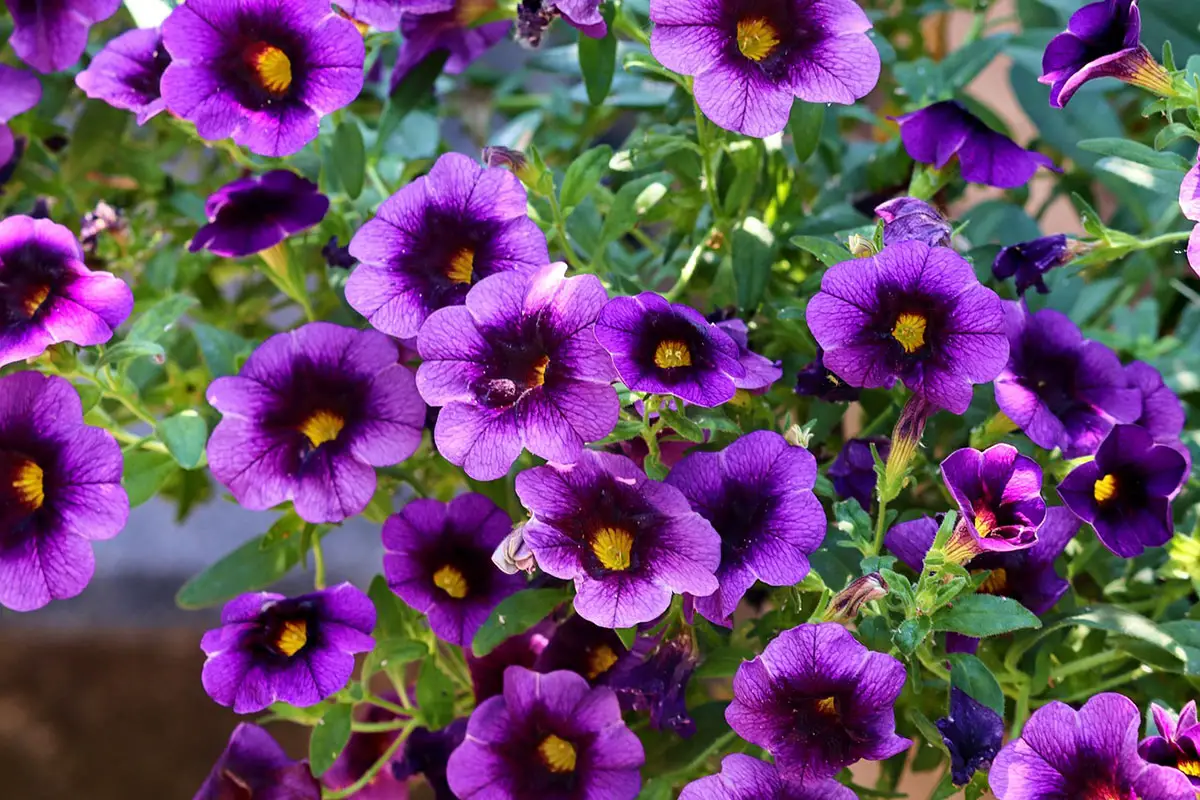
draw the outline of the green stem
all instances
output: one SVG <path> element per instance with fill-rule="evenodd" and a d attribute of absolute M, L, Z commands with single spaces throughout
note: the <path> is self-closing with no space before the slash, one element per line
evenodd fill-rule
<path fill-rule="evenodd" d="M 1142 677 L 1148 674 L 1145 667 L 1140 665 L 1130 671 L 1123 673 L 1064 698 L 1051 698 L 1068 704 L 1085 700 L 1096 694 L 1107 691 Z"/>
<path fill-rule="evenodd" d="M 1091 670 L 1125 658 L 1126 654 L 1115 651 L 1105 651 L 1086 657 L 1068 662 L 1051 674 L 1050 680 L 1054 682 L 1060 682 L 1073 675 Z"/>
<path fill-rule="evenodd" d="M 326 570 L 323 552 L 319 535 L 312 536 L 312 549 L 315 575 L 314 580 L 315 589 L 319 591 L 326 589 Z"/>
<path fill-rule="evenodd" d="M 399 716 L 406 717 L 410 716 L 412 706 L 410 701 L 403 707 L 372 694 L 365 696 L 363 702 L 371 704 L 389 711 Z M 400 692 L 400 696 L 406 700 L 405 692 Z"/>
<path fill-rule="evenodd" d="M 414 720 L 410 720 L 401 730 L 399 734 L 377 761 L 354 783 L 343 789 L 331 791 L 327 789 L 323 791 L 323 797 L 327 800 L 336 800 L 353 796 L 371 783 L 384 766 L 388 764 L 403 745 L 418 723 Z"/>
<path fill-rule="evenodd" d="M 1010 738 L 1014 739 L 1019 737 L 1024 724 L 1030 713 L 1030 701 L 1031 685 L 1029 679 L 1023 675 L 1016 700 L 1013 723 L 1010 729 Z"/>
<path fill-rule="evenodd" d="M 550 205 L 554 224 L 555 238 L 565 261 L 569 262 L 575 257 L 568 238 L 565 218 L 555 192 L 550 191 L 547 198 Z"/>
<path fill-rule="evenodd" d="M 886 521 L 888 502 L 882 495 L 879 499 L 878 517 L 877 515 L 875 535 L 872 549 L 869 555 L 878 556 L 882 550 L 886 528 Z"/>
<path fill-rule="evenodd" d="M 376 733 L 385 732 L 402 729 L 411 723 L 410 719 L 406 718 L 398 721 L 376 723 L 356 722 L 352 724 L 352 730 L 356 732 L 369 733 Z"/>
<path fill-rule="evenodd" d="M 694 112 L 697 129 L 697 141 L 701 151 L 704 182 L 708 199 L 715 219 L 722 217 L 721 207 L 717 193 L 717 187 L 713 159 L 714 154 L 708 128 L 709 124 L 698 104 L 693 97 Z M 689 80 L 689 89 L 692 84 Z"/>
<path fill-rule="evenodd" d="M 1138 249 L 1143 250 L 1150 249 L 1165 244 L 1187 241 L 1192 235 L 1192 231 L 1184 231 L 1164 234 L 1145 240 L 1139 242 Z"/>

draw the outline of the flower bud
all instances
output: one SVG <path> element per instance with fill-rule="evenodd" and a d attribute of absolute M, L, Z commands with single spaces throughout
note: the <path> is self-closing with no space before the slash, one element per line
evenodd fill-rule
<path fill-rule="evenodd" d="M 824 620 L 846 624 L 855 620 L 864 604 L 887 596 L 889 589 L 888 584 L 877 571 L 856 579 L 834 597 L 824 615 Z"/>
<path fill-rule="evenodd" d="M 903 409 L 893 432 L 891 450 L 886 463 L 883 480 L 879 487 L 880 498 L 894 499 L 903 489 L 912 460 L 919 446 L 927 420 L 937 408 L 919 394 L 914 394 L 909 399 Z"/>
<path fill-rule="evenodd" d="M 874 256 L 878 252 L 873 241 L 866 237 L 856 234 L 852 234 L 848 240 L 847 246 L 849 250 L 854 258 L 864 258 Z"/>
<path fill-rule="evenodd" d="M 494 168 L 501 167 L 510 169 L 529 190 L 538 190 L 537 185 L 541 177 L 540 172 L 522 151 L 499 146 L 490 146 L 483 149 L 482 160 L 486 166 Z"/>
<path fill-rule="evenodd" d="M 811 441 L 813 434 L 810 426 L 803 426 L 796 424 L 792 424 L 785 432 L 784 437 L 788 444 L 795 447 L 800 447 L 807 448 Z"/>
<path fill-rule="evenodd" d="M 531 575 L 537 568 L 536 560 L 524 541 L 523 533 L 524 523 L 516 524 L 511 532 L 497 547 L 492 556 L 493 563 L 503 572 L 511 575 L 521 570 Z"/>

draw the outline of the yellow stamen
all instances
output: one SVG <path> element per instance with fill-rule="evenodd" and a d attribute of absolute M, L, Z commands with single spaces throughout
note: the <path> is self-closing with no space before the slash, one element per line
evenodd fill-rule
<path fill-rule="evenodd" d="M 618 661 L 618 657 L 612 648 L 605 644 L 601 644 L 591 649 L 588 654 L 587 675 L 588 680 L 593 680 L 607 672 Z"/>
<path fill-rule="evenodd" d="M 453 566 L 445 565 L 436 571 L 433 576 L 433 583 L 453 599 L 462 599 L 466 597 L 469 590 L 469 586 L 462 572 Z"/>
<path fill-rule="evenodd" d="M 688 367 L 693 364 L 690 351 L 686 343 L 679 340 L 662 340 L 657 347 L 654 356 L 654 364 L 660 368 Z"/>
<path fill-rule="evenodd" d="M 1200 761 L 1194 760 L 1185 760 L 1180 762 L 1175 766 L 1183 773 L 1191 777 L 1200 777 Z"/>
<path fill-rule="evenodd" d="M 767 19 L 760 17 L 742 19 L 737 25 L 736 36 L 738 49 L 745 57 L 755 62 L 760 62 L 768 58 L 774 53 L 780 42 L 779 33 Z"/>
<path fill-rule="evenodd" d="M 919 314 L 905 312 L 899 315 L 892 330 L 892 336 L 902 347 L 906 353 L 913 353 L 925 344 L 925 335 L 927 324 L 926 318 Z"/>
<path fill-rule="evenodd" d="M 576 768 L 577 758 L 575 747 L 569 742 L 551 733 L 542 741 L 538 748 L 538 752 L 546 767 L 551 773 L 562 774 L 573 772 Z"/>
<path fill-rule="evenodd" d="M 271 45 L 260 44 L 254 50 L 250 60 L 258 78 L 260 85 L 267 91 L 280 96 L 289 89 L 293 80 L 291 60 L 282 50 Z"/>
<path fill-rule="evenodd" d="M 977 593 L 991 595 L 1002 595 L 1005 591 L 1007 587 L 1007 574 L 1004 568 L 999 568 L 991 571 L 989 575 L 981 585 L 977 588 Z"/>
<path fill-rule="evenodd" d="M 307 644 L 307 624 L 303 619 L 298 620 L 288 620 L 284 622 L 276 638 L 275 645 L 277 650 L 289 657 L 293 656 Z"/>
<path fill-rule="evenodd" d="M 832 695 L 818 700 L 816 704 L 816 708 L 819 713 L 826 716 L 837 716 L 837 711 L 836 700 Z"/>
<path fill-rule="evenodd" d="M 345 425 L 345 420 L 339 415 L 327 410 L 318 410 L 310 415 L 306 421 L 299 427 L 300 432 L 307 437 L 314 449 L 325 443 L 336 440 Z"/>
<path fill-rule="evenodd" d="M 33 287 L 25 297 L 22 305 L 27 317 L 32 318 L 46 301 L 50 293 L 49 287 L 44 285 Z"/>
<path fill-rule="evenodd" d="M 44 483 L 44 473 L 39 465 L 30 460 L 26 460 L 18 466 L 12 485 L 16 492 L 18 501 L 30 512 L 39 510 L 45 502 Z"/>
<path fill-rule="evenodd" d="M 465 284 L 470 284 L 473 277 L 473 272 L 475 252 L 470 248 L 462 248 L 455 252 L 451 258 L 446 271 L 447 278 L 454 283 Z"/>
<path fill-rule="evenodd" d="M 1116 497 L 1118 490 L 1117 477 L 1112 474 L 1106 474 L 1094 483 L 1093 490 L 1093 494 L 1094 498 L 1097 503 L 1104 504 Z"/>
<path fill-rule="evenodd" d="M 535 388 L 543 385 L 545 381 L 545 373 L 550 361 L 549 356 L 542 356 L 533 366 L 528 382 L 530 388 Z"/>
<path fill-rule="evenodd" d="M 604 568 L 612 570 L 621 571 L 629 569 L 631 565 L 631 551 L 633 543 L 633 535 L 624 528 L 612 527 L 602 527 L 595 535 L 591 544 L 592 549 Z"/>

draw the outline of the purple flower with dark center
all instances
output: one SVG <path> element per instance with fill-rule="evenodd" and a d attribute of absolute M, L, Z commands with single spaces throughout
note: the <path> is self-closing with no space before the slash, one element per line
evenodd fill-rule
<path fill-rule="evenodd" d="M 441 156 L 428 175 L 410 183 L 381 205 L 375 218 L 359 229 L 350 242 L 350 254 L 363 264 L 352 273 L 346 285 L 347 302 L 381 331 L 400 338 L 415 337 L 429 314 L 446 306 L 461 305 L 472 286 L 488 276 L 510 271 L 530 272 L 550 262 L 545 237 L 535 223 L 526 216 L 527 195 L 519 180 L 506 169 L 481 167 L 464 155 L 451 153 Z"/>
<path fill-rule="evenodd" d="M 834 780 L 825 780 L 803 785 L 788 782 L 781 777 L 772 765 L 747 755 L 737 753 L 726 756 L 723 760 L 720 774 L 699 779 L 685 786 L 678 800 L 856 800 L 856 796 L 852 790 Z"/>
<path fill-rule="evenodd" d="M 321 800 L 321 786 L 312 775 L 307 761 L 293 761 L 267 731 L 251 723 L 241 723 L 234 730 L 228 744 L 193 800 L 229 800 L 233 798 L 252 798 L 256 800 Z"/>
<path fill-rule="evenodd" d="M 417 372 L 417 386 L 428 404 L 442 407 L 434 430 L 438 452 L 479 481 L 503 477 L 524 449 L 550 461 L 568 465 L 579 458 L 585 444 L 601 439 L 614 429 L 619 415 L 619 401 L 612 382 L 612 363 L 593 335 L 593 326 L 608 296 L 598 278 L 588 275 L 565 278 L 566 264 L 548 265 L 534 274 L 501 273 L 482 280 L 468 294 L 465 305 L 444 307 L 429 317 L 419 334 L 418 349 L 424 361 Z"/>
<path fill-rule="evenodd" d="M 948 221 L 933 207 L 923 200 L 906 196 L 895 198 L 876 207 L 875 212 L 884 223 L 883 232 L 883 240 L 885 246 L 907 241 L 920 241 L 931 247 L 949 247 L 951 243 L 952 228 Z"/>
<path fill-rule="evenodd" d="M 160 89 L 161 77 L 172 60 L 163 45 L 161 32 L 157 28 L 131 30 L 111 40 L 76 78 L 76 83 L 90 98 L 102 100 L 116 108 L 135 112 L 138 125 L 142 125 L 166 108 Z"/>
<path fill-rule="evenodd" d="M 448 3 L 427 3 L 431 7 L 437 5 L 445 7 L 433 13 L 408 13 L 403 15 L 401 22 L 403 45 L 391 76 L 391 90 L 393 94 L 412 69 L 435 52 L 445 51 L 449 54 L 443 70 L 448 74 L 459 74 L 491 47 L 506 37 L 511 29 L 512 23 L 506 20 L 476 25 L 478 20 L 496 9 L 495 0 L 452 0 Z"/>
<path fill-rule="evenodd" d="M 642 638 L 635 643 L 631 654 L 616 665 L 606 682 L 617 694 L 623 709 L 649 712 L 651 728 L 672 732 L 687 739 L 695 733 L 696 726 L 687 709 L 686 696 L 689 681 L 699 662 L 694 640 L 690 632 L 664 640 L 660 638 Z"/>
<path fill-rule="evenodd" d="M 1119 693 L 1102 693 L 1093 697 L 1078 711 L 1056 700 L 1037 709 L 1025 724 L 1020 738 L 1009 742 L 994 759 L 989 775 L 989 785 L 999 800 L 1036 800 L 1040 798 L 1069 798 L 1075 800 L 1192 800 L 1195 794 L 1187 777 L 1177 770 L 1149 764 L 1137 754 L 1140 714 L 1134 703 Z"/>
<path fill-rule="evenodd" d="M 1159 734 L 1144 739 L 1139 743 L 1138 754 L 1149 763 L 1179 770 L 1188 778 L 1196 792 L 1200 795 L 1200 723 L 1197 719 L 1196 701 L 1190 701 L 1182 710 L 1177 719 L 1166 709 L 1156 704 L 1151 703 L 1151 711 Z"/>
<path fill-rule="evenodd" d="M 273 170 L 262 175 L 245 177 L 228 183 L 208 198 L 205 209 L 209 222 L 198 230 L 188 247 L 191 252 L 207 249 L 215 254 L 231 258 L 254 254 L 266 250 L 283 241 L 289 236 L 319 224 L 329 209 L 329 199 L 320 192 L 316 184 L 288 170 Z"/>
<path fill-rule="evenodd" d="M 278 701 L 302 707 L 311 706 L 341 690 L 349 680 L 355 664 L 354 654 L 372 650 L 376 610 L 367 595 L 347 582 L 331 588 L 292 598 L 269 592 L 244 594 L 224 605 L 220 627 L 205 633 L 200 644 L 207 656 L 201 677 L 205 691 L 220 705 L 232 707 L 239 714 L 255 713 Z"/>
<path fill-rule="evenodd" d="M 857 400 L 861 390 L 844 382 L 824 365 L 824 349 L 818 346 L 815 359 L 798 373 L 795 391 L 798 395 L 815 397 L 826 402 L 851 402 Z"/>
<path fill-rule="evenodd" d="M 90 542 L 112 538 L 123 529 L 129 515 L 129 501 L 121 483 L 123 464 L 121 448 L 107 430 L 84 425 L 81 399 L 67 380 L 26 370 L 0 378 L 0 605 L 16 611 L 30 611 L 47 605 L 51 600 L 79 596 L 94 573 L 94 558 Z"/>
<path fill-rule="evenodd" d="M 576 581 L 575 611 L 593 623 L 610 628 L 623 628 L 654 619 L 668 609 L 673 595 L 687 593 L 702 597 L 713 593 L 720 586 L 714 574 L 720 564 L 720 538 L 709 522 L 691 509 L 686 498 L 677 488 L 649 479 L 629 458 L 585 449 L 577 464 L 534 467 L 517 475 L 516 492 L 533 517 L 525 529 L 525 539 L 542 570 L 555 577 Z"/>
<path fill-rule="evenodd" d="M 1188 261 L 1194 272 L 1200 275 L 1200 162 L 1189 170 L 1181 184 L 1179 200 L 1181 210 L 1185 218 L 1197 223 L 1190 237 L 1187 252 Z"/>
<path fill-rule="evenodd" d="M 1104 344 L 1084 339 L 1078 328 L 1062 313 L 1048 308 L 1031 314 L 1019 303 L 1004 303 L 1003 316 L 1010 345 L 1009 363 L 995 380 L 995 397 L 1000 409 L 1037 445 L 1048 450 L 1059 448 L 1068 460 L 1092 454 L 1115 422 L 1132 422 L 1142 414 L 1138 389 L 1131 387 L 1117 355 Z"/>
<path fill-rule="evenodd" d="M 1067 30 L 1052 39 L 1044 52 L 1040 82 L 1051 86 L 1050 106 L 1062 109 L 1084 83 L 1097 78 L 1110 77 L 1160 93 L 1168 93 L 1172 87 L 1171 77 L 1140 42 L 1141 22 L 1138 0 L 1101 0 L 1078 9 L 1070 18 Z"/>
<path fill-rule="evenodd" d="M 388 731 L 355 731 L 333 764 L 320 778 L 324 786 L 332 790 L 345 789 L 355 784 L 381 758 L 390 750 L 401 730 L 397 729 Z M 366 785 L 350 796 L 356 800 L 408 800 L 407 775 L 404 766 L 405 749 L 401 747 Z M 403 718 L 388 710 L 368 703 L 357 706 L 355 716 L 356 721 L 373 724 L 397 722 Z M 383 699 L 397 704 L 400 698 L 393 693 L 382 694 Z M 410 738 L 404 746 L 412 744 Z"/>
<path fill-rule="evenodd" d="M 945 745 L 950 754 L 952 779 L 954 784 L 960 786 L 970 782 L 975 772 L 988 770 L 1003 741 L 1004 721 L 994 710 L 980 703 L 959 688 L 952 686 L 950 694 L 950 705 L 948 717 L 937 720 L 936 724 Z"/>
<path fill-rule="evenodd" d="M 874 458 L 870 446 L 874 445 L 881 459 L 887 461 L 890 451 L 890 441 L 885 437 L 870 437 L 865 439 L 851 439 L 844 444 L 828 471 L 828 475 L 838 495 L 844 499 L 854 498 L 864 510 L 870 510 L 877 481 Z"/>
<path fill-rule="evenodd" d="M 852 104 L 869 93 L 876 85 L 880 71 L 880 55 L 866 33 L 872 26 L 865 13 L 851 0 L 651 0 L 650 17 L 655 24 L 651 37 L 651 52 L 666 68 L 695 77 L 695 98 L 707 118 L 726 129 L 761 138 L 781 132 L 787 124 L 795 98 L 806 102 Z"/>
<path fill-rule="evenodd" d="M 1040 466 L 1032 459 L 1019 453 L 1013 445 L 997 444 L 981 452 L 972 448 L 963 448 L 949 455 L 940 465 L 945 486 L 959 507 L 960 523 L 947 549 L 947 556 L 960 563 L 982 552 L 1004 552 L 1028 548 L 1037 541 L 1036 531 L 1046 517 L 1046 505 L 1041 496 L 1043 474 Z"/>
<path fill-rule="evenodd" d="M 671 470 L 665 482 L 679 489 L 697 513 L 708 520 L 721 538 L 721 560 L 716 576 L 720 584 L 716 593 L 696 599 L 696 610 L 708 620 L 722 624 L 731 616 L 745 594 L 758 579 L 771 586 L 791 586 L 803 580 L 810 570 L 808 556 L 820 546 L 826 532 L 826 516 L 812 490 L 817 474 L 815 459 L 806 449 L 789 445 L 782 435 L 764 429 L 741 437 L 720 452 L 692 452 Z"/>
<path fill-rule="evenodd" d="M 427 615 L 433 632 L 445 641 L 468 648 L 476 633 L 492 611 L 503 599 L 524 587 L 527 582 L 522 574 L 507 575 L 493 566 L 490 555 L 511 530 L 512 524 L 508 514 L 487 497 L 477 494 L 463 494 L 447 504 L 431 499 L 415 499 L 385 522 L 382 535 L 385 549 L 384 573 L 390 588 L 412 608 Z"/>
<path fill-rule="evenodd" d="M 420 773 L 433 791 L 434 800 L 457 800 L 457 795 L 452 792 L 449 786 L 447 772 L 449 759 L 453 753 L 464 741 L 468 725 L 467 718 L 461 718 L 434 732 L 424 727 L 416 728 L 406 742 L 403 761 L 392 765 L 393 776 L 401 780 Z M 402 800 L 393 794 L 378 800 Z"/>
<path fill-rule="evenodd" d="M 646 759 L 641 741 L 625 725 L 616 695 L 606 687 L 590 687 L 584 678 L 572 672 L 560 671 L 542 675 L 517 666 L 506 671 L 503 696 L 490 698 L 476 708 L 469 721 L 465 741 L 450 757 L 447 771 L 450 787 L 460 800 L 527 800 L 531 798 L 585 797 L 606 800 L 634 800 L 641 788 L 640 769 Z"/>
<path fill-rule="evenodd" d="M 191 0 L 176 7 L 162 25 L 163 42 L 172 60 L 161 78 L 162 96 L 169 111 L 194 123 L 199 136 L 209 141 L 232 137 L 234 142 L 260 155 L 278 157 L 296 154 L 317 136 L 320 118 L 353 102 L 363 87 L 365 50 L 362 37 L 352 22 L 335 13 L 329 4 L 316 0 L 235 0 Z"/>
<path fill-rule="evenodd" d="M 824 781 L 859 760 L 883 760 L 907 750 L 912 741 L 896 735 L 894 705 L 907 677 L 903 664 L 890 655 L 869 651 L 838 623 L 804 624 L 780 634 L 755 659 L 741 664 L 733 680 L 734 699 L 726 710 L 726 721 L 742 738 L 769 751 L 784 779 L 806 782 Z"/>
<path fill-rule="evenodd" d="M 90 27 L 112 16 L 121 6 L 120 0 L 5 0 L 5 4 L 12 16 L 13 28 L 10 44 L 19 58 L 40 73 L 47 74 L 65 70 L 76 64 L 86 48 Z"/>
<path fill-rule="evenodd" d="M 1147 547 L 1161 546 L 1169 540 L 1173 532 L 1171 501 L 1186 477 L 1187 461 L 1181 453 L 1169 446 L 1155 443 L 1149 432 L 1135 425 L 1118 425 L 1113 428 L 1097 450 L 1095 459 L 1075 467 L 1060 484 L 1058 490 L 1063 501 L 1075 514 L 1094 528 L 1103 544 L 1116 554 L 1126 558 L 1137 556 Z"/>
<path fill-rule="evenodd" d="M 248 359 L 238 376 L 217 378 L 208 388 L 207 401 L 224 415 L 209 439 L 207 452 L 212 473 L 246 509 L 264 510 L 291 499 L 299 516 L 309 522 L 337 522 L 363 511 L 376 490 L 375 467 L 399 464 L 420 446 L 426 409 L 417 392 L 412 371 L 397 362 L 399 350 L 394 342 L 381 334 L 319 322 L 268 338 Z"/>
<path fill-rule="evenodd" d="M 90 347 L 110 341 L 114 331 L 129 315 L 133 306 L 132 292 L 124 282 L 107 272 L 94 272 L 87 267 L 81 245 L 70 230 L 47 219 L 35 219 L 25 216 L 13 216 L 0 221 L 0 366 L 35 357 L 62 341 Z"/>
<path fill-rule="evenodd" d="M 774 361 L 751 351 L 749 347 L 749 331 L 745 322 L 737 318 L 720 321 L 714 321 L 717 328 L 725 332 L 734 342 L 738 349 L 738 360 L 746 372 L 743 377 L 734 377 L 735 387 L 757 394 L 765 393 L 774 382 L 781 378 L 783 372 L 780 362 Z"/>
<path fill-rule="evenodd" d="M 627 655 L 628 651 L 614 630 L 595 625 L 576 613 L 560 625 L 554 632 L 549 642 L 538 658 L 534 668 L 540 672 L 549 672 L 557 670 L 570 670 L 583 676 L 594 685 L 605 684 L 613 674 L 614 667 Z"/>
<path fill-rule="evenodd" d="M 543 654 L 548 645 L 550 636 L 554 635 L 555 626 L 551 619 L 546 619 L 521 635 L 511 636 L 485 656 L 475 657 L 470 647 L 464 647 L 463 652 L 471 679 L 476 705 L 491 697 L 501 694 L 503 690 L 503 676 L 509 666 L 519 666 L 541 672 L 547 672 L 553 669 L 540 666 Z"/>
<path fill-rule="evenodd" d="M 1182 402 L 1170 388 L 1166 386 L 1161 374 L 1155 367 L 1140 361 L 1135 361 L 1125 366 L 1124 371 L 1130 385 L 1140 393 L 1142 400 L 1142 415 L 1133 423 L 1148 431 L 1157 443 L 1167 444 L 1178 442 L 1186 421 L 1186 415 Z"/>
<path fill-rule="evenodd" d="M 973 384 L 993 381 L 1008 359 L 1008 343 L 1004 335 L 1001 301 L 994 292 L 980 285 L 970 264 L 950 248 L 931 248 L 922 242 L 910 241 L 887 247 L 874 257 L 849 260 L 831 267 L 823 276 L 820 292 L 808 303 L 806 315 L 813 336 L 824 349 L 825 366 L 851 385 L 866 388 L 890 388 L 899 377 L 908 388 L 933 404 L 961 415 L 971 403 Z"/>
<path fill-rule="evenodd" d="M 1028 241 L 1002 248 L 993 263 L 993 275 L 998 280 L 1006 280 L 1011 277 L 1016 276 L 1015 284 L 1018 294 L 1023 296 L 1028 289 L 1035 288 L 1040 294 L 1047 294 L 1049 290 L 1044 281 L 1043 276 L 1052 269 L 1067 263 L 1071 258 L 1068 239 L 1063 233 Z"/>
<path fill-rule="evenodd" d="M 15 139 L 6 123 L 17 116 L 35 107 L 40 101 L 42 94 L 41 85 L 35 75 L 0 63 L 0 167 L 4 166 L 13 158 L 15 151 Z"/>
<path fill-rule="evenodd" d="M 1025 150 L 1005 135 L 994 131 L 957 101 L 943 101 L 893 119 L 899 123 L 902 141 L 909 157 L 942 170 L 954 155 L 958 156 L 962 176 L 966 181 L 1006 189 L 1021 187 L 1031 180 L 1039 166 L 1061 172 L 1049 157 L 1037 152 Z"/>

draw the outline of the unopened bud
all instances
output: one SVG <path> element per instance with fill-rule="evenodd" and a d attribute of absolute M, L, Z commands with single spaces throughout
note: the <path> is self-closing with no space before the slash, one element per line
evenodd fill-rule
<path fill-rule="evenodd" d="M 532 190 L 537 190 L 541 176 L 540 172 L 525 154 L 521 151 L 499 146 L 490 146 L 483 149 L 482 160 L 486 166 L 496 168 L 506 168 L 513 172 L 526 187 Z"/>
<path fill-rule="evenodd" d="M 857 579 L 834 597 L 824 615 L 826 620 L 846 624 L 856 619 L 864 604 L 887 596 L 890 588 L 880 573 L 874 572 Z"/>
<path fill-rule="evenodd" d="M 914 394 L 909 399 L 902 410 L 893 432 L 890 453 L 887 460 L 883 479 L 879 486 L 880 497 L 890 500 L 898 496 L 904 486 L 909 468 L 921 441 L 927 420 L 938 409 L 919 394 Z"/>
<path fill-rule="evenodd" d="M 522 570 L 531 575 L 537 568 L 536 560 L 524 541 L 523 531 L 525 523 L 518 523 L 495 550 L 492 556 L 493 563 L 503 572 L 510 575 Z"/>
<path fill-rule="evenodd" d="M 783 436 L 790 446 L 807 448 L 812 440 L 813 434 L 811 424 L 803 426 L 797 424 L 793 424 L 787 428 Z"/>
<path fill-rule="evenodd" d="M 877 252 L 874 242 L 869 238 L 856 234 L 852 234 L 849 238 L 847 246 L 850 252 L 854 258 L 864 258 L 874 256 Z"/>

